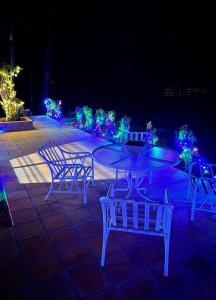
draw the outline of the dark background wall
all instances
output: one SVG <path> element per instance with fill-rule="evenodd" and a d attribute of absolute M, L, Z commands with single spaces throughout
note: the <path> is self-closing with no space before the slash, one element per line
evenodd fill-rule
<path fill-rule="evenodd" d="M 30 107 L 34 113 L 44 113 L 43 99 L 48 96 L 55 99 L 62 99 L 65 113 L 81 104 L 90 105 L 94 108 L 115 109 L 119 115 L 128 114 L 136 122 L 145 124 L 148 120 L 152 119 L 156 127 L 175 128 L 185 123 L 189 124 L 200 137 L 214 139 L 215 135 L 214 108 L 215 94 L 215 61 L 214 30 L 215 26 L 214 9 L 206 3 L 186 4 L 182 3 L 174 4 L 155 4 L 149 3 L 124 5 L 112 4 L 87 4 L 62 1 L 17 1 L 8 3 L 0 12 L 0 37 L 1 41 L 0 54 L 0 61 L 10 63 L 12 47 L 14 55 L 14 63 L 22 66 L 23 70 L 16 82 L 18 97 L 25 99 L 26 107 Z M 202 95 L 163 97 L 163 90 L 166 86 L 175 89 L 194 88 L 207 88 L 207 93 Z M 8 39 L 13 31 L 13 45 Z"/>

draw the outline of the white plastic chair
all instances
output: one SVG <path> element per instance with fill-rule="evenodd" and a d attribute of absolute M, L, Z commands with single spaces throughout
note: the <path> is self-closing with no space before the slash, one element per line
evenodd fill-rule
<path fill-rule="evenodd" d="M 141 142 L 146 142 L 150 144 L 151 144 L 153 139 L 153 135 L 149 132 L 137 132 L 131 131 L 123 135 L 119 140 L 119 142 L 120 144 L 121 142 L 123 151 L 126 151 L 126 147 L 123 145 L 130 141 Z M 127 176 L 127 172 L 120 170 L 117 169 L 116 172 L 116 181 L 118 180 L 119 174 L 120 173 L 124 174 L 124 176 Z M 149 175 L 149 185 L 151 184 L 152 180 L 152 173 L 150 170 Z"/>
<path fill-rule="evenodd" d="M 202 163 L 197 162 L 193 163 L 189 166 L 188 185 L 188 196 L 192 203 L 191 216 L 191 221 L 193 221 L 195 216 L 195 210 L 207 212 L 212 212 L 216 213 L 216 164 L 206 163 L 202 164 Z"/>
<path fill-rule="evenodd" d="M 161 204 L 157 203 L 140 201 L 120 199 L 108 197 L 101 197 L 100 200 L 102 206 L 103 218 L 103 241 L 101 259 L 101 266 L 105 266 L 105 257 L 106 249 L 110 231 L 116 231 L 134 233 L 146 235 L 160 236 L 164 238 L 165 255 L 164 264 L 164 276 L 168 276 L 169 258 L 169 251 L 170 233 L 172 214 L 173 210 L 173 206 L 169 204 Z"/>
<path fill-rule="evenodd" d="M 52 179 L 50 188 L 45 200 L 47 200 L 51 193 L 74 193 L 83 194 L 84 198 L 84 204 L 88 203 L 87 202 L 87 189 L 90 182 L 94 185 L 94 164 L 92 154 L 88 152 L 69 152 L 63 149 L 59 146 L 53 142 L 49 142 L 38 149 L 38 153 L 44 160 L 47 164 L 49 168 L 51 175 L 51 179 Z M 78 181 L 83 181 L 83 191 L 78 185 Z M 55 190 L 55 183 L 58 186 Z"/>

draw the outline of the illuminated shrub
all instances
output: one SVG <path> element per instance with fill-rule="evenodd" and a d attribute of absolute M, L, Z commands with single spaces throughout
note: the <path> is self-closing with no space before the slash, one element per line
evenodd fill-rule
<path fill-rule="evenodd" d="M 146 126 L 146 134 L 147 132 L 146 138 L 146 142 L 152 145 L 156 145 L 159 140 L 159 139 L 156 133 L 156 129 L 153 126 L 151 121 L 147 123 Z"/>
<path fill-rule="evenodd" d="M 197 159 L 201 160 L 200 156 L 199 155 L 197 146 L 195 145 L 196 141 L 196 139 L 194 135 L 193 134 L 192 130 L 189 129 L 188 125 L 184 124 L 186 125 L 181 126 L 179 130 L 177 131 L 176 132 L 176 138 L 175 143 L 176 141 L 176 146 L 179 152 L 180 152 L 180 156 L 185 163 L 186 169 L 187 169 L 189 164 L 194 160 Z"/>
<path fill-rule="evenodd" d="M 111 136 L 115 135 L 116 130 L 115 119 L 115 115 L 116 117 L 115 111 L 108 111 L 106 115 L 106 134 L 110 136 Z"/>
<path fill-rule="evenodd" d="M 125 138 L 125 140 L 130 129 L 130 123 L 131 119 L 126 116 L 124 116 L 124 118 L 123 116 L 119 122 L 119 124 L 116 135 L 114 136 L 118 139 L 120 139 L 120 140 Z"/>
<path fill-rule="evenodd" d="M 92 114 L 92 109 L 89 107 L 88 106 L 84 106 L 83 108 L 84 118 L 85 119 L 84 124 L 84 128 L 88 130 L 92 130 L 94 121 L 94 118 Z"/>
<path fill-rule="evenodd" d="M 75 111 L 76 121 L 76 125 L 81 129 L 83 128 L 84 116 L 83 110 L 82 107 L 78 106 L 79 107 L 76 107 Z"/>
<path fill-rule="evenodd" d="M 19 110 L 22 109 L 24 102 L 17 98 L 16 97 L 16 92 L 14 88 L 13 78 L 18 76 L 19 72 L 20 73 L 21 69 L 18 65 L 14 68 L 9 67 L 11 66 L 5 66 L 0 69 L 0 92 L 1 100 L 0 102 L 4 111 L 6 117 L 6 121 L 15 121 L 19 119 Z"/>
<path fill-rule="evenodd" d="M 96 124 L 95 128 L 95 132 L 99 135 L 105 135 L 106 133 L 106 114 L 104 110 L 102 109 L 97 109 L 95 115 L 95 124 Z"/>
<path fill-rule="evenodd" d="M 46 114 L 50 117 L 56 119 L 61 120 L 62 116 L 62 101 L 60 100 L 56 102 L 50 98 L 46 98 L 48 99 L 45 99 L 44 103 L 46 107 L 47 110 Z"/>

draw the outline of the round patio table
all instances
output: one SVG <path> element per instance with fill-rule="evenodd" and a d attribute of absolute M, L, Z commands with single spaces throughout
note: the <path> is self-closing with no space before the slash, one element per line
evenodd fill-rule
<path fill-rule="evenodd" d="M 116 191 L 128 191 L 126 198 L 130 198 L 133 188 L 143 199 L 150 200 L 146 195 L 146 188 L 141 186 L 143 182 L 145 174 L 149 174 L 149 185 L 151 184 L 152 176 L 152 172 L 160 170 L 164 170 L 173 167 L 177 166 L 181 160 L 178 152 L 169 148 L 154 146 L 147 144 L 143 146 L 135 146 L 119 144 L 106 144 L 95 149 L 92 154 L 96 162 L 102 165 L 116 170 L 116 175 L 120 171 L 124 171 L 126 175 L 127 187 L 126 189 L 116 189 Z"/>

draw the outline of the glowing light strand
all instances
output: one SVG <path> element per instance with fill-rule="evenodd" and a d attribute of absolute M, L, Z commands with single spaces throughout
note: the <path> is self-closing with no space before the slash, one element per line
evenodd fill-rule
<path fill-rule="evenodd" d="M 62 102 L 61 100 L 57 101 L 57 102 L 51 99 L 52 98 L 48 98 L 44 100 L 44 104 L 45 104 L 47 110 L 46 114 L 50 117 L 56 119 L 61 122 L 62 120 L 62 115 L 63 117 L 62 110 Z"/>
<path fill-rule="evenodd" d="M 0 69 L 0 92 L 1 100 L 0 102 L 4 111 L 6 118 L 6 122 L 9 121 L 15 121 L 19 119 L 19 112 L 23 107 L 24 102 L 17 98 L 16 97 L 16 92 L 14 88 L 13 78 L 18 76 L 18 75 L 22 69 L 21 67 L 17 66 L 13 68 L 9 66 L 5 66 Z"/>

